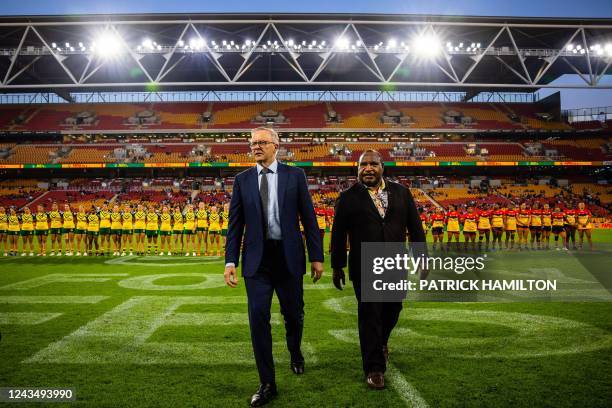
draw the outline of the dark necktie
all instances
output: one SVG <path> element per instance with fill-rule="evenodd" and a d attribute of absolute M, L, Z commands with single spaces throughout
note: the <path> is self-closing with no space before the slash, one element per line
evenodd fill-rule
<path fill-rule="evenodd" d="M 262 209 L 262 214 L 263 218 L 262 222 L 264 234 L 264 237 L 267 238 L 268 220 L 268 214 L 269 192 L 267 174 L 272 172 L 269 169 L 264 167 L 261 171 L 262 178 L 260 184 L 259 189 L 261 201 Z"/>

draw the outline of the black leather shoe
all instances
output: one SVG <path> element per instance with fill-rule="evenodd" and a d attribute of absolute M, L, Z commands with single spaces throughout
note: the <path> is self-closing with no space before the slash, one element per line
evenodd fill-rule
<path fill-rule="evenodd" d="M 304 365 L 305 367 L 304 361 L 300 361 L 296 362 L 291 362 L 291 369 L 295 375 L 296 374 L 299 375 L 304 373 Z"/>
<path fill-rule="evenodd" d="M 272 400 L 277 394 L 277 389 L 275 384 L 265 383 L 267 384 L 260 384 L 260 385 L 257 391 L 252 397 L 250 403 L 250 407 L 257 407 L 262 406 L 266 404 Z"/>

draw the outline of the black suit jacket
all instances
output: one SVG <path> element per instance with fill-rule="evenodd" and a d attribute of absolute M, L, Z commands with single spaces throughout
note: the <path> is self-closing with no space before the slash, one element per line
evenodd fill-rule
<path fill-rule="evenodd" d="M 346 242 L 348 235 L 350 244 L 350 250 L 348 258 L 349 280 L 360 280 L 361 242 L 406 242 L 406 234 L 409 234 L 411 242 L 425 242 L 425 236 L 419 214 L 409 189 L 399 184 L 385 180 L 388 197 L 388 207 L 384 219 L 380 216 L 365 186 L 358 182 L 340 194 L 336 204 L 331 240 L 331 265 L 333 269 L 346 267 L 347 263 Z"/>

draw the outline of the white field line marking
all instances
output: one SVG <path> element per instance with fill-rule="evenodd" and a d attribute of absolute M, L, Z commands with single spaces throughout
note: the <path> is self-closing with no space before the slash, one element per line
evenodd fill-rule
<path fill-rule="evenodd" d="M 175 326 L 192 326 L 231 325 L 249 325 L 248 314 L 246 313 L 175 313 L 167 317 L 164 325 Z M 271 313 L 271 319 L 270 323 L 274 325 L 279 325 L 283 320 L 281 313 Z"/>
<path fill-rule="evenodd" d="M 93 282 L 105 282 L 117 277 L 129 276 L 129 273 L 104 273 L 86 274 L 68 273 L 66 274 L 50 274 L 14 283 L 0 287 L 0 290 L 26 290 L 50 284 L 57 283 Z"/>
<path fill-rule="evenodd" d="M 0 296 L 0 304 L 95 304 L 109 298 L 109 296 Z"/>
<path fill-rule="evenodd" d="M 222 319 L 247 324 L 248 315 L 240 313 L 225 314 L 221 313 L 202 313 L 199 318 L 196 313 L 177 313 L 176 311 L 181 305 L 198 304 L 225 305 L 246 303 L 246 297 L 204 296 L 138 296 L 130 299 L 108 312 L 86 324 L 57 342 L 51 344 L 25 361 L 27 363 L 120 364 L 124 363 L 145 364 L 161 363 L 166 364 L 254 364 L 250 342 L 232 341 L 225 343 L 150 342 L 148 340 L 155 331 L 164 325 L 188 322 L 192 324 L 208 326 L 218 324 Z M 285 342 L 276 342 L 274 345 L 279 361 L 289 361 Z M 317 362 L 312 344 L 303 343 L 303 349 L 309 362 Z M 274 314 L 273 321 L 280 324 L 281 316 Z"/>
<path fill-rule="evenodd" d="M 399 395 L 408 407 L 421 408 L 425 408 L 429 406 L 414 386 L 410 384 L 397 368 L 392 364 L 388 363 L 387 366 L 386 376 L 391 380 L 390 385 Z"/>
<path fill-rule="evenodd" d="M 0 325 L 35 325 L 43 323 L 56 318 L 62 315 L 62 313 L 55 313 L 33 312 L 0 312 Z"/>
<path fill-rule="evenodd" d="M 148 256 L 144 257 L 134 256 L 127 256 L 123 257 L 119 257 L 108 260 L 103 263 L 113 265 L 151 266 L 154 267 L 165 267 L 188 266 L 201 265 L 218 263 L 223 259 L 220 257 L 215 257 L 195 258 L 180 256 Z M 168 260 L 170 262 L 147 262 L 147 260 L 158 261 L 164 261 Z M 182 262 L 175 262 L 179 260 Z"/>
<path fill-rule="evenodd" d="M 137 276 L 119 281 L 118 285 L 124 288 L 142 290 L 154 290 L 158 291 L 177 290 L 194 290 L 216 288 L 223 287 L 226 285 L 222 274 L 200 273 L 172 273 L 170 274 L 161 274 Z M 154 283 L 156 280 L 176 277 L 195 277 L 204 279 L 202 282 L 184 285 L 158 285 Z"/>

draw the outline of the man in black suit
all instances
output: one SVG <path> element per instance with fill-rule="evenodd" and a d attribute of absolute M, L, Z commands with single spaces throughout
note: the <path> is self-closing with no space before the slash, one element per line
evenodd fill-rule
<path fill-rule="evenodd" d="M 299 226 L 300 220 L 304 228 L 312 279 L 316 282 L 323 273 L 323 253 L 321 237 L 304 171 L 281 163 L 276 160 L 279 144 L 278 134 L 273 129 L 262 127 L 253 130 L 250 146 L 257 165 L 237 175 L 234 182 L 229 212 L 229 220 L 225 255 L 226 265 L 224 275 L 226 284 L 233 288 L 238 285 L 237 270 L 242 246 L 242 273 L 245 280 L 248 302 L 248 312 L 252 343 L 261 385 L 251 399 L 251 406 L 261 406 L 270 401 L 277 393 L 272 348 L 272 339 L 270 323 L 270 310 L 273 293 L 277 294 L 285 324 L 287 345 L 291 359 L 290 368 L 296 374 L 304 373 L 304 358 L 301 351 L 301 342 L 304 318 L 303 277 L 306 271 L 306 258 L 304 244 Z"/>
<path fill-rule="evenodd" d="M 361 242 L 405 242 L 408 232 L 411 242 L 425 242 L 425 237 L 420 217 L 409 189 L 397 183 L 383 179 L 383 165 L 381 156 L 377 151 L 367 150 L 361 155 L 358 165 L 358 182 L 345 191 L 341 193 L 336 204 L 335 215 L 332 231 L 332 244 L 331 261 L 334 285 L 341 290 L 345 280 L 344 268 L 347 264 L 346 242 L 348 236 L 350 247 L 348 260 L 349 278 L 352 282 L 358 303 L 358 322 L 362 361 L 367 385 L 373 389 L 384 389 L 384 374 L 388 357 L 387 341 L 398 320 L 402 307 L 402 302 L 362 302 L 361 289 Z"/>

